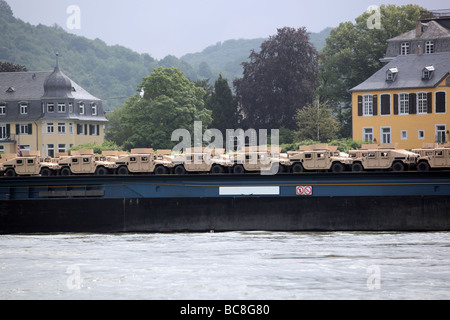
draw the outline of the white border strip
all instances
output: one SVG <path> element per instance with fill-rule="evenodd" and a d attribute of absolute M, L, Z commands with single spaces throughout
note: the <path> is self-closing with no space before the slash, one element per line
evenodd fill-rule
<path fill-rule="evenodd" d="M 278 186 L 274 187 L 220 187 L 219 190 L 219 194 L 222 195 L 276 195 L 280 195 L 280 188 L 281 187 Z"/>

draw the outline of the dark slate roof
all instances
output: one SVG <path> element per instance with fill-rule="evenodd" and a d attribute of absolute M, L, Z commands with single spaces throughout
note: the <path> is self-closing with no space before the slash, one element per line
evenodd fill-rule
<path fill-rule="evenodd" d="M 351 89 L 350 91 L 394 90 L 397 89 L 422 88 L 432 88 L 437 86 L 450 72 L 450 52 L 427 54 L 415 55 L 401 55 L 396 57 L 389 63 L 361 84 Z M 434 69 L 431 79 L 427 80 L 422 79 L 423 69 L 432 65 Z M 395 81 L 387 81 L 386 78 L 387 71 L 393 68 L 397 68 L 398 72 L 395 77 Z"/>
<path fill-rule="evenodd" d="M 44 84 L 49 77 L 55 72 L 53 71 L 48 71 L 44 72 L 0 72 L 0 101 L 19 101 L 40 100 L 44 95 Z M 76 90 L 71 92 L 71 98 L 78 100 L 100 100 L 93 96 L 72 80 L 68 78 L 71 81 L 72 87 Z M 9 88 L 13 88 L 14 92 L 7 92 Z"/>
<path fill-rule="evenodd" d="M 445 38 L 450 38 L 450 30 L 446 28 L 437 22 L 435 21 L 431 21 L 427 23 L 422 23 L 423 31 L 418 38 L 416 34 L 416 28 L 410 31 L 398 36 L 388 40 L 388 42 L 397 41 L 425 40 L 431 40 Z"/>

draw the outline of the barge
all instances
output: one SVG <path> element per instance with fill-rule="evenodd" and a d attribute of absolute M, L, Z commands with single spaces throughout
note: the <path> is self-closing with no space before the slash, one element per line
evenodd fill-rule
<path fill-rule="evenodd" d="M 4 177 L 0 179 L 0 234 L 69 233 L 130 233 L 264 231 L 298 232 L 309 231 L 450 231 L 450 171 L 442 172 L 308 173 L 297 175 L 288 174 L 268 175 L 220 175 L 208 174 L 166 175 L 141 175 L 21 177 Z"/>

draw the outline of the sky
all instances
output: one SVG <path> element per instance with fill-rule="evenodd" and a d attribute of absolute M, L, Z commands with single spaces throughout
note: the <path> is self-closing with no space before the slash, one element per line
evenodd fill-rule
<path fill-rule="evenodd" d="M 6 0 L 12 8 L 15 17 L 34 25 L 41 24 L 51 26 L 56 23 L 68 32 L 91 39 L 99 38 L 109 45 L 122 45 L 140 53 L 146 53 L 159 60 L 170 54 L 179 57 L 189 53 L 199 52 L 211 45 L 231 39 L 243 39 L 266 38 L 277 33 L 277 28 L 288 27 L 304 27 L 311 32 L 319 32 L 328 27 L 337 27 L 341 22 L 352 21 L 373 5 L 394 4 L 399 6 L 411 3 L 419 5 L 429 10 L 450 9 L 449 0 L 409 0 L 405 1 L 347 0 L 340 1 L 332 0 L 170 0 L 31 0 Z"/>

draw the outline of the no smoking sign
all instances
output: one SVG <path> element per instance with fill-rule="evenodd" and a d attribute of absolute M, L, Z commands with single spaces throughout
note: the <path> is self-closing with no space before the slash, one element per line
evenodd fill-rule
<path fill-rule="evenodd" d="M 296 194 L 300 196 L 312 196 L 313 192 L 313 190 L 312 186 L 300 186 L 296 187 Z"/>

